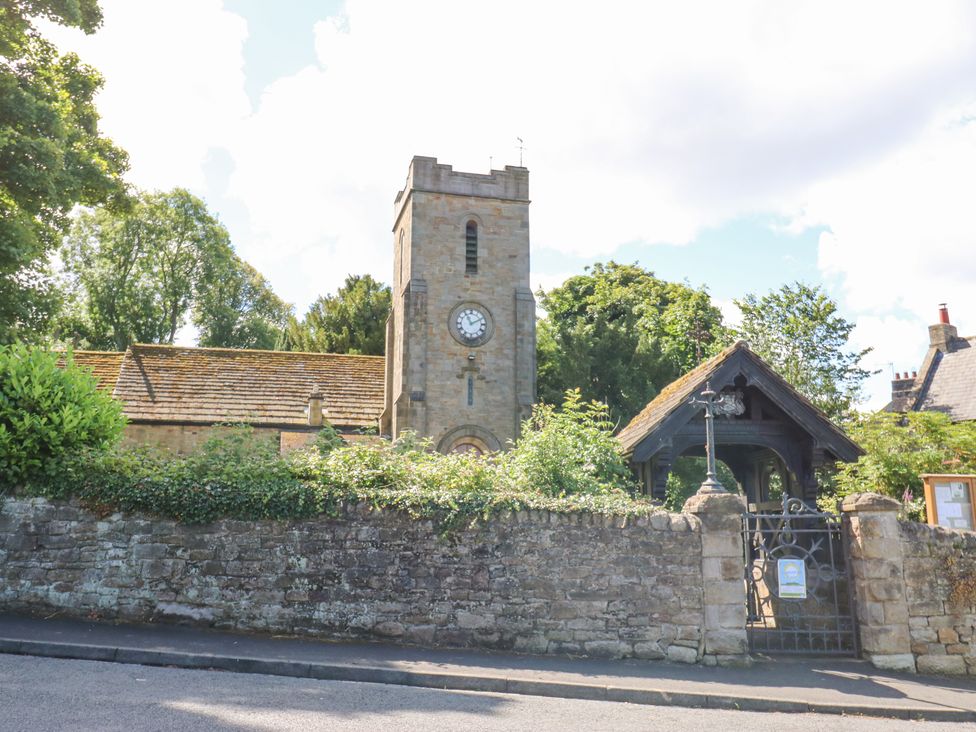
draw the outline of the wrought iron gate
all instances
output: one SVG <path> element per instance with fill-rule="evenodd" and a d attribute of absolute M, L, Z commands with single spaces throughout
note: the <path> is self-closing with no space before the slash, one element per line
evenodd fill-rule
<path fill-rule="evenodd" d="M 818 511 L 796 498 L 784 497 L 781 513 L 746 513 L 743 517 L 743 538 L 747 595 L 747 632 L 751 651 L 778 653 L 858 655 L 857 637 L 851 599 L 845 535 L 838 515 Z"/>

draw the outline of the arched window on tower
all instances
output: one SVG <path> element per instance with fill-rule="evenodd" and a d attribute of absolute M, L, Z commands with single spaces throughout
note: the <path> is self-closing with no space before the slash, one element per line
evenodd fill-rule
<path fill-rule="evenodd" d="M 469 220 L 466 225 L 465 240 L 465 274 L 477 274 L 478 270 L 478 238 L 477 223 L 473 220 Z"/>

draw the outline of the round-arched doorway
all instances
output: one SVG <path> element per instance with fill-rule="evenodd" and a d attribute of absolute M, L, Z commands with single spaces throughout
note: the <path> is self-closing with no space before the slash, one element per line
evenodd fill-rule
<path fill-rule="evenodd" d="M 501 446 L 500 441 L 489 431 L 475 425 L 464 425 L 451 430 L 438 441 L 438 451 L 446 454 L 453 453 L 477 455 L 482 455 L 499 450 Z"/>

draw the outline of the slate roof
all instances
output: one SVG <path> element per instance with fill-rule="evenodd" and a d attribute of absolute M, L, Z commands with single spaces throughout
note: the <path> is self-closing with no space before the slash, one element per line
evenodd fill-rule
<path fill-rule="evenodd" d="M 939 352 L 925 377 L 914 403 L 910 408 L 903 403 L 889 405 L 896 411 L 905 411 L 909 408 L 918 411 L 938 411 L 946 413 L 954 422 L 976 420 L 976 337 L 966 339 L 960 338 L 953 341 L 951 351 Z"/>
<path fill-rule="evenodd" d="M 691 397 L 702 389 L 706 381 L 714 377 L 734 360 L 740 365 L 734 368 L 746 368 L 755 376 L 761 376 L 766 386 L 764 390 L 770 396 L 776 391 L 779 406 L 799 420 L 805 429 L 812 430 L 837 457 L 843 459 L 854 459 L 863 452 L 840 428 L 835 425 L 811 402 L 796 390 L 761 358 L 751 351 L 745 341 L 738 341 L 665 387 L 617 436 L 625 455 L 632 455 L 635 448 L 659 428 L 669 417 L 688 405 Z M 713 384 L 717 389 L 721 384 Z"/>
<path fill-rule="evenodd" d="M 91 351 L 78 350 L 73 352 L 73 360 L 75 364 L 91 372 L 98 383 L 99 388 L 111 392 L 114 388 L 117 381 L 123 359 L 125 354 L 121 352 Z"/>

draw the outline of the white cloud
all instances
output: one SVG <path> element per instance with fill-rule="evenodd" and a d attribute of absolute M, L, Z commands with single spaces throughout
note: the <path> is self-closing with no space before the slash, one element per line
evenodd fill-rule
<path fill-rule="evenodd" d="M 734 328 L 741 326 L 742 322 L 742 312 L 733 300 L 712 298 L 713 304 L 721 311 L 724 324 L 729 327 Z"/>
<path fill-rule="evenodd" d="M 200 189 L 204 183 L 202 164 L 210 148 L 222 146 L 251 108 L 244 90 L 242 45 L 247 35 L 246 23 L 238 16 L 223 10 L 220 0 L 168 0 L 164 3 L 126 0 L 102 0 L 105 23 L 93 36 L 46 24 L 45 33 L 95 67 L 105 76 L 105 86 L 98 99 L 102 130 L 130 153 L 131 181 L 143 187 L 165 188 L 180 186 Z"/>
<path fill-rule="evenodd" d="M 701 229 L 754 213 L 779 213 L 792 231 L 815 225 L 827 227 L 820 246 L 820 266 L 885 362 L 910 358 L 888 343 L 895 332 L 920 355 L 936 303 L 948 300 L 961 329 L 976 332 L 976 306 L 969 295 L 976 270 L 976 220 L 970 216 L 976 172 L 976 6 L 965 2 L 658 2 L 550 3 L 347 0 L 344 15 L 315 25 L 316 63 L 269 86 L 253 111 L 244 92 L 243 57 L 246 23 L 215 0 L 105 1 L 106 26 L 91 39 L 61 32 L 108 79 L 100 103 L 104 128 L 132 153 L 134 181 L 145 186 L 206 186 L 202 165 L 213 148 L 226 148 L 233 165 L 227 191 L 208 191 L 217 204 L 243 206 L 244 215 L 228 217 L 237 246 L 300 311 L 316 295 L 335 289 L 349 271 L 390 278 L 392 201 L 413 154 L 434 155 L 458 169 L 481 171 L 518 162 L 516 136 L 524 137 L 532 181 L 534 245 L 585 256 L 605 256 L 627 241 L 686 243 Z M 557 272 L 535 273 L 533 282 L 553 281 Z"/>
<path fill-rule="evenodd" d="M 939 302 L 948 302 L 951 316 L 963 335 L 976 334 L 976 301 L 972 296 L 976 275 L 976 220 L 972 215 L 972 191 L 976 189 L 976 126 L 970 122 L 976 109 L 955 108 L 935 121 L 914 143 L 874 163 L 813 186 L 807 195 L 805 219 L 826 224 L 831 229 L 820 236 L 819 265 L 827 277 L 835 280 L 848 311 L 858 313 L 859 342 L 876 348 L 872 358 L 882 365 L 893 363 L 895 372 L 919 367 L 928 342 L 926 325 L 937 322 Z M 869 387 L 871 406 L 877 406 L 891 372 L 886 366 L 884 378 L 876 377 Z"/>
<path fill-rule="evenodd" d="M 811 187 L 830 192 L 864 167 L 889 161 L 913 147 L 937 115 L 970 93 L 974 54 L 972 13 L 963 5 L 860 4 L 698 3 L 565 5 L 556 16 L 547 5 L 503 2 L 476 7 L 457 3 L 390 4 L 350 0 L 344 17 L 316 25 L 318 64 L 269 87 L 232 151 L 238 164 L 230 191 L 248 202 L 255 230 L 275 251 L 319 262 L 311 289 L 332 283 L 349 266 L 388 275 L 390 204 L 412 154 L 434 155 L 460 169 L 486 171 L 489 155 L 497 166 L 517 162 L 516 135 L 526 138 L 526 162 L 532 171 L 533 241 L 538 245 L 586 256 L 605 255 L 629 240 L 687 242 L 699 229 L 751 211 L 800 211 L 833 228 L 810 195 Z"/>
<path fill-rule="evenodd" d="M 883 408 L 890 400 L 892 374 L 915 371 L 919 369 L 928 344 L 927 321 L 919 318 L 907 317 L 863 315 L 856 319 L 856 326 L 851 339 L 853 349 L 873 348 L 872 352 L 863 359 L 862 366 L 875 373 L 865 382 L 865 391 L 867 398 L 863 408 L 871 410 Z"/>
<path fill-rule="evenodd" d="M 969 110 L 960 108 L 933 124 L 915 143 L 871 165 L 812 187 L 808 194 L 806 219 L 818 220 L 830 227 L 830 232 L 821 235 L 819 261 L 825 273 L 841 276 L 845 295 L 851 307 L 859 311 L 875 312 L 901 307 L 935 320 L 938 302 L 949 301 L 965 320 L 976 321 L 976 304 L 971 296 L 972 283 L 976 280 L 976 221 L 972 214 L 972 192 L 976 186 L 976 126 L 970 122 L 976 110 L 976 105 Z"/>

